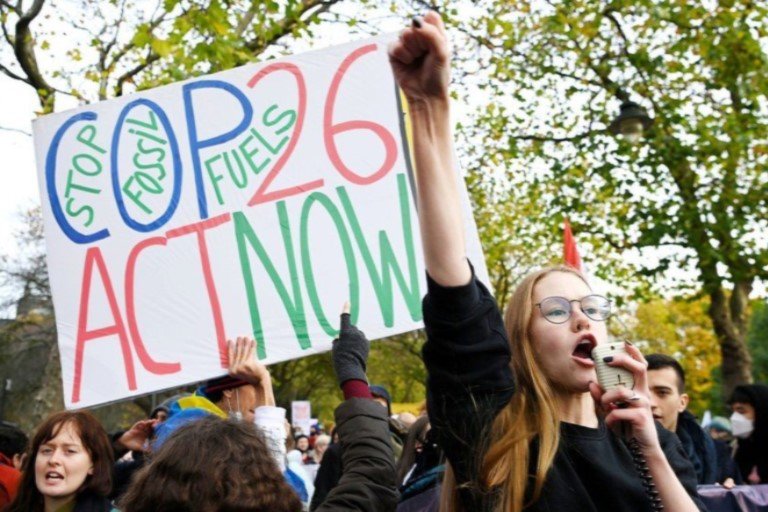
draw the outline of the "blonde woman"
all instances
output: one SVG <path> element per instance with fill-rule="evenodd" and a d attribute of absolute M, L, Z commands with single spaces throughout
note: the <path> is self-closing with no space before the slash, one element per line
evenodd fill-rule
<path fill-rule="evenodd" d="M 442 20 L 433 12 L 415 21 L 388 50 L 395 77 L 407 98 L 413 126 L 417 197 L 424 254 L 429 277 L 424 312 L 428 340 L 423 353 L 428 372 L 428 407 L 431 425 L 451 465 L 443 485 L 441 511 L 616 511 L 671 510 L 684 512 L 704 509 L 695 495 L 696 476 L 675 436 L 654 424 L 649 404 L 645 359 L 635 347 L 627 346 L 628 355 L 618 355 L 608 364 L 624 367 L 634 374 L 636 389 L 603 392 L 596 383 L 594 364 L 588 356 L 592 347 L 607 342 L 606 320 L 611 310 L 606 299 L 593 294 L 581 274 L 566 268 L 545 269 L 528 276 L 514 293 L 504 318 L 486 288 L 474 277 L 471 265 L 467 262 L 449 113 L 450 51 Z M 636 456 L 632 455 L 617 427 L 635 440 Z"/>

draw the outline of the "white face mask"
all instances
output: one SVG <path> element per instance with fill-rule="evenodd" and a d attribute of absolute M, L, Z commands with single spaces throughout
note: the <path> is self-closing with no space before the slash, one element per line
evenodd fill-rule
<path fill-rule="evenodd" d="M 735 412 L 729 417 L 732 425 L 732 432 L 735 437 L 743 439 L 747 438 L 753 433 L 754 427 L 753 420 L 746 418 L 742 413 Z"/>

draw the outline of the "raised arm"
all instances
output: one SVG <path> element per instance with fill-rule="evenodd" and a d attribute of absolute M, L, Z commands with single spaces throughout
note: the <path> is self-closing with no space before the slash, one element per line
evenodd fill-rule
<path fill-rule="evenodd" d="M 469 282 L 472 275 L 466 259 L 463 219 L 459 191 L 460 179 L 455 172 L 453 139 L 450 121 L 448 86 L 450 82 L 450 51 L 443 23 L 437 13 L 429 12 L 425 17 L 414 19 L 413 25 L 402 32 L 399 39 L 391 45 L 389 50 L 390 62 L 398 84 L 406 96 L 412 122 L 418 208 L 426 267 L 429 274 L 436 282 L 444 286 L 459 286 Z"/>

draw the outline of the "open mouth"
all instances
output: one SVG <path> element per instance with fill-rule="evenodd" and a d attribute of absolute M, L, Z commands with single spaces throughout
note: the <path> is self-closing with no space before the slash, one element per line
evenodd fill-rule
<path fill-rule="evenodd" d="M 572 353 L 572 356 L 577 359 L 584 361 L 588 361 L 592 363 L 591 353 L 593 348 L 596 346 L 596 340 L 592 335 L 588 334 L 583 336 L 582 336 Z"/>
<path fill-rule="evenodd" d="M 45 476 L 46 481 L 58 481 L 63 480 L 63 476 L 60 474 L 56 472 L 47 472 Z"/>

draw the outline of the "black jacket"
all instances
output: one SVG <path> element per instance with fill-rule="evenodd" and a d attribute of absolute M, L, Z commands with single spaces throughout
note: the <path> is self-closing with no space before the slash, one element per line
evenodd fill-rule
<path fill-rule="evenodd" d="M 445 289 L 428 278 L 428 293 L 423 305 L 427 337 L 423 355 L 428 372 L 427 397 L 431 425 L 454 471 L 463 507 L 466 511 L 492 511 L 497 499 L 494 490 L 486 491 L 478 481 L 480 463 L 489 439 L 488 430 L 496 415 L 510 400 L 515 390 L 510 365 L 511 353 L 498 307 L 487 289 L 475 279 L 466 286 Z M 561 422 L 561 443 L 539 499 L 526 510 L 533 511 L 558 511 L 581 512 L 616 511 L 636 512 L 650 509 L 650 501 L 635 468 L 632 456 L 625 443 L 606 428 L 602 420 L 596 429 Z M 706 509 L 696 496 L 696 475 L 676 436 L 657 425 L 661 446 L 682 484 L 702 511 Z M 536 461 L 537 445 L 535 439 L 531 445 L 531 462 Z"/>
<path fill-rule="evenodd" d="M 319 512 L 357 511 L 370 512 L 390 512 L 395 510 L 398 498 L 393 451 L 390 443 L 387 410 L 373 400 L 362 398 L 352 398 L 342 403 L 334 412 L 342 448 L 342 462 L 344 470 L 338 483 L 315 510 Z"/>

